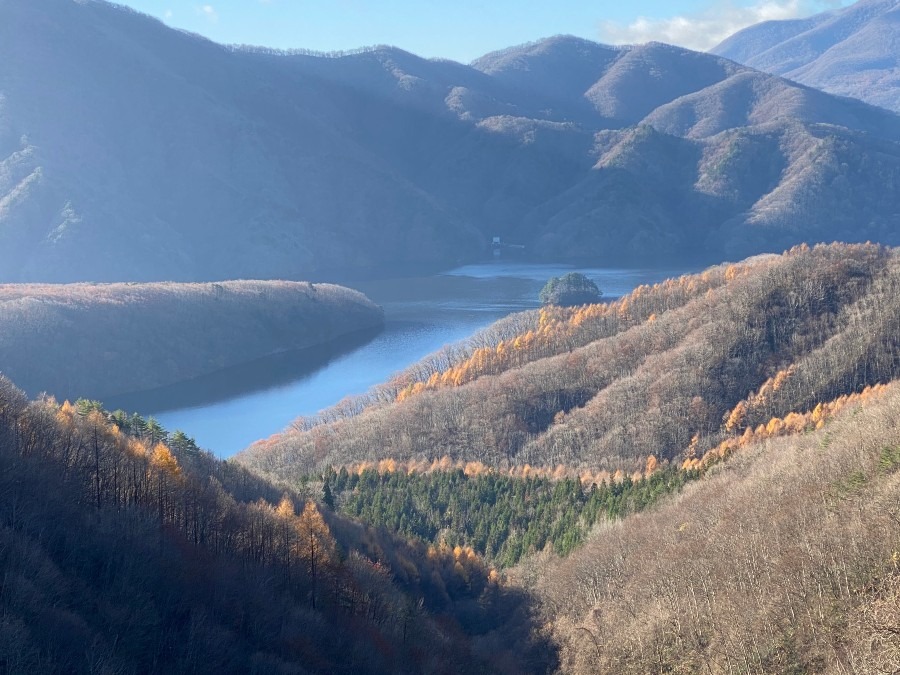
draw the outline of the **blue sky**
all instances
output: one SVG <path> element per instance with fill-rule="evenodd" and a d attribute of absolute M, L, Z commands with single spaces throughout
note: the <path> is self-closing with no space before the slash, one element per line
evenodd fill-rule
<path fill-rule="evenodd" d="M 348 49 L 375 44 L 391 44 L 426 57 L 442 57 L 467 62 L 489 51 L 557 34 L 572 34 L 608 43 L 628 43 L 658 40 L 706 50 L 740 28 L 762 20 L 794 18 L 850 4 L 850 0 L 597 0 L 590 2 L 579 0 L 445 0 L 438 3 L 428 0 L 118 0 L 124 4 L 161 19 L 172 26 L 196 32 L 218 42 L 252 44 L 280 48 L 304 48 L 325 51 Z"/>

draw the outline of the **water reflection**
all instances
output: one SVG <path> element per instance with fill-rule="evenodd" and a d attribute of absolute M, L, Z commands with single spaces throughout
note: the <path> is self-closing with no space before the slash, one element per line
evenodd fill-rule
<path fill-rule="evenodd" d="M 255 360 L 193 379 L 147 391 L 123 395 L 107 399 L 106 406 L 111 409 L 136 410 L 140 409 L 158 413 L 213 404 L 265 390 L 278 389 L 307 377 L 338 359 L 369 343 L 382 332 L 382 328 L 359 331 L 337 338 L 329 343 L 299 350 L 290 351 Z"/>
<path fill-rule="evenodd" d="M 558 265 L 496 262 L 462 267 L 447 273 L 423 278 L 390 279 L 352 284 L 385 308 L 386 325 L 383 331 L 363 345 L 334 345 L 319 352 L 317 365 L 313 353 L 282 355 L 153 392 L 131 395 L 106 402 L 110 406 L 152 414 L 169 430 L 181 429 L 221 456 L 228 457 L 254 441 L 280 431 L 299 415 L 311 415 L 349 395 L 362 393 L 412 363 L 446 345 L 463 339 L 512 312 L 538 307 L 537 295 L 548 278 L 579 270 L 597 282 L 608 300 L 623 295 L 642 283 L 654 283 L 681 271 L 580 268 Z"/>

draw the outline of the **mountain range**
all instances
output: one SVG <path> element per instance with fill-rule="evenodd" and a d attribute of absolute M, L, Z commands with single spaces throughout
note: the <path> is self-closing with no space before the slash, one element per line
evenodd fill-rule
<path fill-rule="evenodd" d="M 655 43 L 632 47 L 610 47 L 564 35 L 486 55 L 470 65 L 421 58 L 389 46 L 331 55 L 218 45 L 126 9 L 95 0 L 0 0 L 0 281 L 39 281 L 264 278 L 312 279 L 416 266 L 434 269 L 485 255 L 492 237 L 523 245 L 530 258 L 608 262 L 714 261 L 781 249 L 802 241 L 842 240 L 899 243 L 900 116 L 864 103 L 831 95 L 713 56 Z"/>
<path fill-rule="evenodd" d="M 751 26 L 726 39 L 710 52 L 764 71 L 776 74 L 834 94 L 853 97 L 900 113 L 900 2 L 896 0 L 861 0 L 851 6 L 818 14 L 808 18 L 782 21 L 768 21 Z"/>

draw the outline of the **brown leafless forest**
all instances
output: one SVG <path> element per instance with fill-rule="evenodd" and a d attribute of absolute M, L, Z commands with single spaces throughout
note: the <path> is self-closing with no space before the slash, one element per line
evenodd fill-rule
<path fill-rule="evenodd" d="M 513 583 L 539 602 L 546 633 L 558 649 L 560 673 L 896 673 L 900 667 L 900 430 L 900 391 L 893 382 L 900 372 L 900 253 L 872 245 L 821 245 L 768 256 L 643 288 L 616 302 L 573 309 L 547 309 L 511 318 L 470 342 L 437 353 L 366 396 L 295 424 L 291 431 L 255 445 L 239 458 L 246 465 L 288 481 L 326 466 L 429 472 L 462 466 L 514 475 L 580 475 L 583 481 L 616 481 L 667 466 L 701 471 L 701 477 L 646 511 L 595 525 L 586 542 L 565 558 L 547 549 L 528 556 L 512 572 Z"/>
<path fill-rule="evenodd" d="M 59 404 L 53 398 L 30 401 L 8 379 L 0 377 L 0 669 L 9 673 L 64 672 L 132 673 L 219 672 L 287 673 L 480 672 L 517 673 L 545 669 L 553 664 L 555 651 L 533 628 L 529 599 L 471 554 L 409 541 L 337 516 L 302 492 L 273 485 L 236 466 L 186 444 L 168 443 L 158 426 L 136 432 L 89 402 Z"/>
<path fill-rule="evenodd" d="M 331 465 L 386 459 L 427 462 L 447 456 L 452 460 L 475 461 L 500 468 L 525 465 L 551 467 L 562 465 L 577 470 L 642 470 L 650 454 L 660 461 L 681 461 L 689 448 L 702 454 L 729 436 L 793 411 L 800 412 L 872 384 L 890 381 L 900 369 L 897 353 L 900 346 L 900 254 L 874 245 L 831 245 L 797 249 L 641 288 L 616 302 L 571 309 L 550 308 L 509 320 L 474 343 L 426 360 L 360 402 L 341 405 L 311 421 L 299 420 L 294 430 L 255 445 L 239 458 L 247 465 L 279 478 L 290 478 Z M 765 396 L 756 396 L 738 427 L 726 429 L 725 423 L 735 407 L 777 376 L 778 387 Z"/>
<path fill-rule="evenodd" d="M 367 395 L 336 407 L 246 451 L 237 462 L 225 462 L 87 402 L 74 405 L 45 397 L 31 402 L 7 380 L 0 380 L 0 500 L 5 581 L 0 589 L 2 659 L 13 670 L 95 667 L 123 673 L 140 661 L 150 673 L 212 666 L 266 672 L 895 673 L 900 666 L 900 400 L 900 252 L 873 245 L 821 245 L 758 258 L 638 289 L 616 302 L 568 309 L 550 308 L 509 318 L 473 339 L 433 355 Z M 462 478 L 501 475 L 516 496 L 526 480 L 560 481 L 541 504 L 558 510 L 570 538 L 564 546 L 519 547 L 512 570 L 494 569 L 469 546 L 408 538 L 341 513 L 326 485 L 341 485 L 338 502 L 361 498 L 360 481 L 399 486 L 413 483 L 379 477 L 414 472 L 439 478 L 415 483 L 421 494 L 440 483 L 442 472 Z M 620 504 L 590 527 L 566 517 L 565 490 L 588 503 L 598 484 L 621 486 L 656 475 L 670 476 L 641 508 Z M 454 505 L 446 523 L 464 523 L 467 514 Z M 404 500 L 380 491 L 381 508 Z M 93 646 L 76 653 L 72 641 Z"/>
<path fill-rule="evenodd" d="M 817 431 L 752 444 L 658 509 L 595 529 L 591 539 L 565 560 L 540 555 L 519 569 L 520 581 L 540 597 L 555 640 L 561 647 L 561 670 L 573 673 L 895 673 L 900 665 L 900 485 L 900 391 L 895 383 L 881 394 L 850 407 Z"/>

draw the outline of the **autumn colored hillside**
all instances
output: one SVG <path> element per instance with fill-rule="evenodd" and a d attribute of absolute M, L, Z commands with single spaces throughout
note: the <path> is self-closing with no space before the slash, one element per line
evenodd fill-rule
<path fill-rule="evenodd" d="M 900 665 L 900 427 L 900 252 L 871 245 L 834 245 L 796 248 L 640 289 L 616 302 L 571 309 L 546 309 L 509 318 L 466 343 L 445 349 L 363 397 L 295 425 L 293 431 L 254 445 L 240 461 L 304 486 L 318 476 L 336 508 L 361 520 L 426 541 L 455 541 L 510 571 L 511 583 L 533 598 L 559 655 L 558 673 L 895 673 Z"/>
<path fill-rule="evenodd" d="M 383 312 L 363 294 L 341 286 L 300 282 L 232 281 L 206 284 L 153 283 L 143 284 L 0 285 L 0 370 L 33 396 L 43 391 L 61 398 L 101 398 L 163 386 L 271 355 L 326 343 L 356 333 L 381 329 Z"/>
<path fill-rule="evenodd" d="M 518 315 L 419 363 L 368 395 L 296 424 L 292 431 L 256 445 L 235 461 L 219 462 L 179 432 L 169 434 L 155 423 L 90 401 L 32 400 L 0 377 L 0 556 L 6 573 L 0 591 L 0 659 L 11 672 L 82 671 L 100 664 L 108 671 L 619 673 L 893 673 L 900 662 L 900 388 L 900 252 L 870 244 L 805 246 L 645 287 L 615 302 L 569 309 L 551 308 Z"/>
<path fill-rule="evenodd" d="M 537 595 L 561 652 L 560 671 L 568 673 L 895 673 L 900 665 L 900 508 L 900 387 L 895 383 L 855 400 L 832 419 L 803 431 L 749 443 L 699 481 L 687 486 L 679 497 L 661 503 L 657 509 L 598 526 L 584 546 L 563 560 L 549 553 L 532 558 L 518 569 L 518 581 Z"/>
<path fill-rule="evenodd" d="M 796 248 L 780 256 L 764 256 L 641 288 L 615 302 L 569 309 L 552 308 L 510 318 L 472 343 L 447 350 L 414 367 L 364 400 L 339 406 L 313 420 L 299 420 L 294 429 L 256 444 L 238 458 L 244 464 L 272 476 L 292 480 L 323 468 L 386 459 L 427 464 L 445 457 L 452 463 L 475 461 L 504 471 L 524 466 L 574 475 L 642 471 L 649 461 L 677 465 L 739 443 L 742 434 L 792 413 L 810 413 L 818 406 L 894 378 L 900 369 L 900 253 L 876 245 L 834 245 Z"/>
<path fill-rule="evenodd" d="M 554 665 L 554 649 L 534 633 L 528 599 L 469 550 L 425 546 L 338 516 L 300 491 L 273 486 L 232 463 L 217 460 L 180 433 L 171 434 L 138 416 L 111 415 L 91 401 L 60 404 L 49 398 L 31 401 L 7 379 L 0 377 L 0 629 L 0 671 L 11 673 L 128 673 L 223 672 L 281 673 L 488 672 L 513 673 L 542 671 Z"/>

